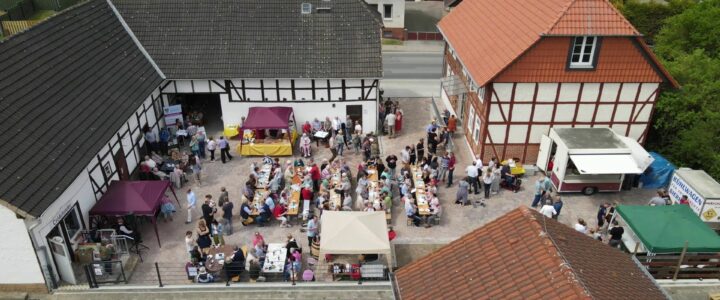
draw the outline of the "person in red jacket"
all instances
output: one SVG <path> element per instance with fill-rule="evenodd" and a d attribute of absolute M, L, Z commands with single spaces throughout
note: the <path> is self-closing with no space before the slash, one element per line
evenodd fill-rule
<path fill-rule="evenodd" d="M 321 178 L 321 174 L 319 169 L 316 163 L 313 162 L 310 172 L 311 178 L 313 182 L 313 190 L 314 192 L 318 192 L 319 188 L 319 181 Z"/>
<path fill-rule="evenodd" d="M 312 128 L 310 122 L 308 121 L 306 121 L 302 128 L 303 132 L 304 133 L 305 133 L 309 136 L 310 136 L 312 132 Z"/>

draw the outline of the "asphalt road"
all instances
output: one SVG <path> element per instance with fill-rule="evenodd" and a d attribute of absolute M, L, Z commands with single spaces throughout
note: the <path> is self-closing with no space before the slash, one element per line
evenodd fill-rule
<path fill-rule="evenodd" d="M 440 79 L 442 72 L 442 52 L 383 52 L 383 63 L 384 77 L 382 81 L 381 86 L 385 92 L 383 96 L 390 97 L 424 97 L 439 96 L 440 88 Z"/>

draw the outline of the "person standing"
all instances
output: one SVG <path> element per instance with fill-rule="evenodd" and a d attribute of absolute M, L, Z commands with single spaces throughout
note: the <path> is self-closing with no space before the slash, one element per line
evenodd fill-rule
<path fill-rule="evenodd" d="M 219 141 L 218 142 L 218 147 L 220 148 L 221 156 L 221 160 L 223 164 L 226 163 L 226 156 L 228 160 L 232 160 L 232 156 L 230 154 L 229 149 L 230 149 L 228 141 L 223 137 L 225 136 L 221 136 Z"/>
<path fill-rule="evenodd" d="M 215 159 L 215 151 L 217 147 L 217 143 L 211 135 L 207 144 L 207 149 L 210 154 L 210 161 L 214 161 Z"/>
<path fill-rule="evenodd" d="M 445 180 L 445 176 L 448 169 L 450 159 L 447 151 L 441 158 L 440 156 L 440 160 L 438 168 L 438 174 L 437 179 L 440 181 L 444 182 Z"/>
<path fill-rule="evenodd" d="M 386 159 L 388 170 L 390 174 L 390 178 L 394 178 L 395 174 L 395 170 L 397 166 L 397 156 L 393 154 L 391 154 L 387 156 Z"/>
<path fill-rule="evenodd" d="M 453 174 L 455 169 L 456 159 L 453 152 L 452 151 L 448 151 L 448 159 L 449 157 L 448 166 L 448 181 L 447 186 L 449 189 L 453 183 Z"/>
<path fill-rule="evenodd" d="M 232 213 L 233 207 L 234 209 L 234 204 L 230 201 L 228 200 L 223 203 L 222 208 L 223 212 L 223 216 L 222 216 L 225 224 L 224 229 L 225 227 L 225 231 L 228 236 L 233 234 Z"/>
<path fill-rule="evenodd" d="M 425 154 L 424 145 L 424 139 L 421 138 L 417 144 L 416 147 L 416 153 L 418 161 L 419 161 L 423 158 Z"/>
<path fill-rule="evenodd" d="M 319 169 L 316 163 L 313 162 L 310 170 L 310 174 L 313 184 L 313 191 L 318 193 L 319 189 L 319 182 L 321 178 L 321 174 Z"/>
<path fill-rule="evenodd" d="M 552 218 L 557 220 L 560 214 L 561 210 L 563 206 L 563 202 L 560 196 L 558 195 L 557 195 L 552 198 L 556 198 L 553 204 L 554 210 L 555 208 L 556 214 Z"/>
<path fill-rule="evenodd" d="M 500 189 L 501 171 L 500 166 L 496 164 L 494 164 L 492 168 L 492 173 L 493 171 L 494 177 L 493 182 L 491 186 L 491 194 L 493 194 L 493 195 L 498 193 Z"/>
<path fill-rule="evenodd" d="M 343 156 L 343 151 L 346 146 L 344 135 L 344 130 L 342 129 L 338 131 L 335 137 L 335 142 L 337 155 L 342 156 Z"/>
<path fill-rule="evenodd" d="M 187 209 L 187 217 L 186 224 L 190 224 L 192 221 L 192 211 L 195 209 L 196 205 L 196 197 L 194 193 L 191 189 L 187 189 L 187 200 L 188 204 Z"/>
<path fill-rule="evenodd" d="M 536 208 L 545 195 L 546 193 L 550 192 L 551 184 L 550 180 L 546 177 L 544 172 L 540 170 L 540 176 L 535 184 L 535 193 L 534 198 L 532 202 L 531 207 Z"/>
<path fill-rule="evenodd" d="M 201 173 L 202 167 L 200 159 L 200 157 L 194 155 L 190 157 L 189 161 L 195 178 L 199 186 L 201 183 Z"/>
<path fill-rule="evenodd" d="M 553 218 L 557 213 L 552 204 L 551 200 L 547 200 L 545 204 L 546 205 L 543 205 L 539 212 L 548 218 Z"/>
<path fill-rule="evenodd" d="M 336 139 L 335 134 L 330 133 L 332 134 L 331 135 L 328 141 L 328 143 L 332 156 L 329 160 L 329 162 L 331 162 L 337 157 L 338 153 L 336 146 Z"/>
<path fill-rule="evenodd" d="M 201 158 L 205 159 L 206 157 L 205 151 L 206 149 L 206 136 L 204 131 L 198 131 L 198 133 L 196 135 L 199 148 L 199 153 Z"/>
<path fill-rule="evenodd" d="M 395 133 L 396 114 L 392 113 L 388 113 L 385 119 L 387 127 L 387 131 L 389 135 L 389 138 L 393 138 Z"/>
<path fill-rule="evenodd" d="M 466 168 L 466 172 L 470 186 L 469 191 L 470 193 L 474 188 L 474 194 L 479 194 L 478 171 L 478 169 L 474 160 L 473 163 Z"/>
<path fill-rule="evenodd" d="M 312 219 L 308 221 L 307 226 L 307 231 L 308 245 L 311 249 L 313 243 L 315 240 L 318 233 L 318 219 L 317 215 L 313 215 Z"/>
<path fill-rule="evenodd" d="M 148 144 L 149 148 L 151 152 L 157 152 L 159 148 L 158 145 L 158 140 L 156 135 L 153 130 L 152 130 L 147 126 L 145 126 L 145 139 Z"/>
<path fill-rule="evenodd" d="M 168 145 L 170 138 L 170 133 L 167 127 L 165 127 L 160 130 L 159 138 L 160 148 L 160 153 L 164 155 L 168 155 Z"/>
<path fill-rule="evenodd" d="M 467 178 L 466 179 L 460 180 L 456 194 L 456 199 L 455 204 L 467 205 L 468 200 L 469 188 L 470 186 L 468 182 L 471 179 Z"/>
<path fill-rule="evenodd" d="M 447 124 L 447 128 L 449 135 L 450 140 L 454 135 L 455 132 L 457 128 L 457 119 L 454 114 L 448 120 Z"/>
<path fill-rule="evenodd" d="M 410 160 L 410 147 L 408 146 L 404 146 L 406 147 L 402 150 L 401 151 L 401 160 L 404 165 L 408 165 Z"/>
<path fill-rule="evenodd" d="M 610 205 L 609 203 L 605 203 L 600 205 L 597 215 L 597 221 L 599 230 L 600 229 L 602 229 L 605 223 L 605 217 L 607 213 L 607 210 Z"/>
<path fill-rule="evenodd" d="M 205 200 L 202 206 L 201 207 L 203 215 L 203 219 L 204 219 L 206 224 L 212 224 L 213 219 L 214 221 L 214 216 L 213 216 L 216 210 L 210 204 L 212 198 L 213 197 L 209 194 L 205 196 Z"/>
<path fill-rule="evenodd" d="M 491 170 L 486 170 L 484 173 L 483 177 L 484 197 L 486 199 L 488 199 L 490 195 L 490 191 L 491 185 L 494 179 L 494 175 Z"/>
<path fill-rule="evenodd" d="M 609 230 L 610 238 L 609 242 L 608 243 L 611 247 L 616 248 L 621 245 L 622 241 L 622 236 L 624 233 L 624 228 L 618 224 L 617 220 L 613 220 L 612 224 L 612 228 Z"/>
<path fill-rule="evenodd" d="M 406 147 L 410 148 L 409 149 L 409 164 L 411 165 L 415 165 L 417 157 L 416 154 L 416 149 L 415 145 L 412 145 L 412 144 Z"/>
<path fill-rule="evenodd" d="M 402 110 L 398 106 L 395 113 L 396 114 L 395 129 L 395 133 L 399 133 L 402 129 L 403 114 Z"/>

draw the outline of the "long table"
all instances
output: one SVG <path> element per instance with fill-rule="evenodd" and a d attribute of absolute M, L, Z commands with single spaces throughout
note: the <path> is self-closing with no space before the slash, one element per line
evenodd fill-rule
<path fill-rule="evenodd" d="M 335 188 L 336 189 L 341 187 L 340 175 L 340 170 L 334 169 L 331 168 L 331 175 L 329 185 L 330 200 L 331 206 L 331 210 L 342 209 L 342 200 L 339 194 L 335 192 Z"/>
<path fill-rule="evenodd" d="M 422 178 L 422 169 L 416 166 L 412 168 L 413 179 L 415 184 L 416 203 L 418 207 L 418 211 L 419 215 L 424 216 L 430 215 L 430 210 L 425 190 L 425 186 L 424 182 Z"/>
<path fill-rule="evenodd" d="M 273 156 L 291 156 L 293 152 L 292 147 L 292 143 L 285 139 L 286 140 L 261 141 L 257 141 L 257 140 L 253 143 L 242 144 L 237 146 L 237 153 L 243 156 L 262 156 L 266 155 Z"/>
<path fill-rule="evenodd" d="M 262 273 L 268 274 L 282 274 L 285 268 L 285 263 L 287 256 L 287 249 L 284 244 L 280 243 L 270 243 L 267 248 L 266 257 L 262 269 Z"/>

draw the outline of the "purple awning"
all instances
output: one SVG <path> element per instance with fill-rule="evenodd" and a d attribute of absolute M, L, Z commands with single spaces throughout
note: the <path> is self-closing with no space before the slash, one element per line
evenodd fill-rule
<path fill-rule="evenodd" d="M 293 109 L 290 107 L 250 107 L 248 115 L 243 125 L 243 129 L 287 129 L 289 126 L 289 122 L 290 118 L 293 113 Z"/>
<path fill-rule="evenodd" d="M 107 191 L 90 211 L 89 215 L 121 216 L 131 214 L 146 216 L 153 216 L 159 208 L 166 189 L 170 187 L 170 181 L 112 181 Z"/>

